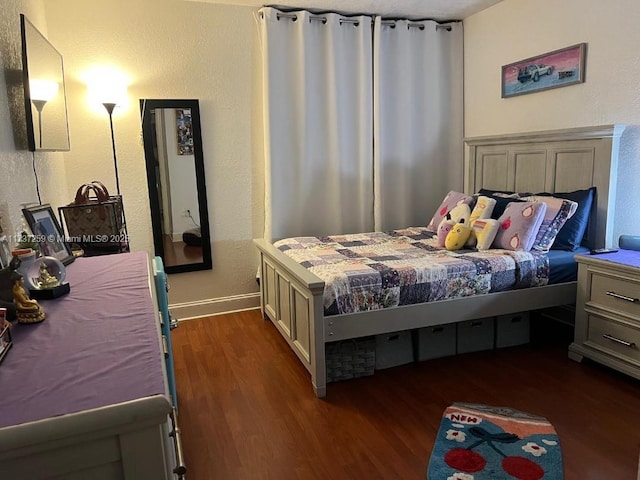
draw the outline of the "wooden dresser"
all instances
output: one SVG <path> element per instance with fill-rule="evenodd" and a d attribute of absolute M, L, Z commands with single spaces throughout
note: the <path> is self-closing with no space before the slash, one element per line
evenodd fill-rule
<path fill-rule="evenodd" d="M 0 478 L 14 479 L 115 480 L 176 480 L 185 469 L 177 463 L 175 413 L 167 371 L 169 354 L 162 336 L 160 316 L 154 278 L 160 267 L 155 258 L 153 269 L 145 251 L 78 259 L 67 267 L 67 279 L 71 286 L 71 293 L 57 299 L 39 301 L 48 315 L 43 323 L 29 325 L 15 324 L 12 330 L 13 346 L 0 366 Z"/>
<path fill-rule="evenodd" d="M 569 347 L 569 358 L 579 361 L 586 357 L 624 373 L 640 379 L 640 251 L 621 250 L 617 252 L 598 255 L 576 255 L 578 266 L 578 280 L 574 342 Z"/>

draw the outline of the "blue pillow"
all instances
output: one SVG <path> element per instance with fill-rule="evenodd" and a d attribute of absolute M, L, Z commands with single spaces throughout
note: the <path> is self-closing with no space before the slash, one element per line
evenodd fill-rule
<path fill-rule="evenodd" d="M 573 201 L 578 203 L 577 209 L 573 216 L 567 220 L 560 230 L 551 248 L 553 250 L 559 250 L 574 251 L 580 246 L 587 227 L 596 191 L 595 186 L 588 189 L 565 193 L 539 193 L 538 195 L 552 196 Z"/>

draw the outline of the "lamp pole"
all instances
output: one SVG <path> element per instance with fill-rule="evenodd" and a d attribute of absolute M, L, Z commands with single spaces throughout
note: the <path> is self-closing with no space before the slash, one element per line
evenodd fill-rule
<path fill-rule="evenodd" d="M 112 117 L 113 111 L 117 103 L 103 103 L 103 105 L 107 111 L 109 116 L 112 145 L 114 165 L 115 171 L 116 184 L 117 194 L 120 195 L 120 191 L 118 169 L 115 143 L 113 123 Z"/>

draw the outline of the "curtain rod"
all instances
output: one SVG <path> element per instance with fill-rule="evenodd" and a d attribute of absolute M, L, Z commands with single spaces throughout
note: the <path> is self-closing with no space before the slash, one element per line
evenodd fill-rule
<path fill-rule="evenodd" d="M 278 12 L 276 15 L 277 19 L 284 18 L 288 18 L 294 21 L 297 20 L 297 14 L 288 12 Z M 354 26 L 359 26 L 360 20 L 352 18 L 340 18 L 340 24 L 346 23 L 354 24 Z M 328 17 L 319 15 L 311 15 L 308 20 L 319 21 L 326 23 Z M 421 23 L 408 21 L 407 28 L 418 28 L 422 30 L 426 27 Z M 447 24 L 436 24 L 436 30 L 442 30 L 451 31 L 452 29 L 451 25 Z M 381 24 L 385 26 L 389 26 L 392 28 L 396 28 L 396 20 L 382 20 Z M 260 12 L 260 17 L 263 18 L 263 12 Z M 374 23 L 373 18 L 370 22 Z"/>

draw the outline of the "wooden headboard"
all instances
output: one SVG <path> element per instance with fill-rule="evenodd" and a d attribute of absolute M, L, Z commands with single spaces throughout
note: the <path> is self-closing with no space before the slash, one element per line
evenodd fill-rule
<path fill-rule="evenodd" d="M 613 224 L 613 208 L 615 204 L 618 163 L 625 159 L 618 159 L 621 138 L 625 125 L 606 125 L 602 126 L 469 138 L 464 139 L 467 146 L 465 189 L 466 193 L 474 193 L 482 188 L 520 192 L 568 192 L 596 187 L 596 198 L 583 244 L 591 248 L 616 246 L 618 241 Z"/>

